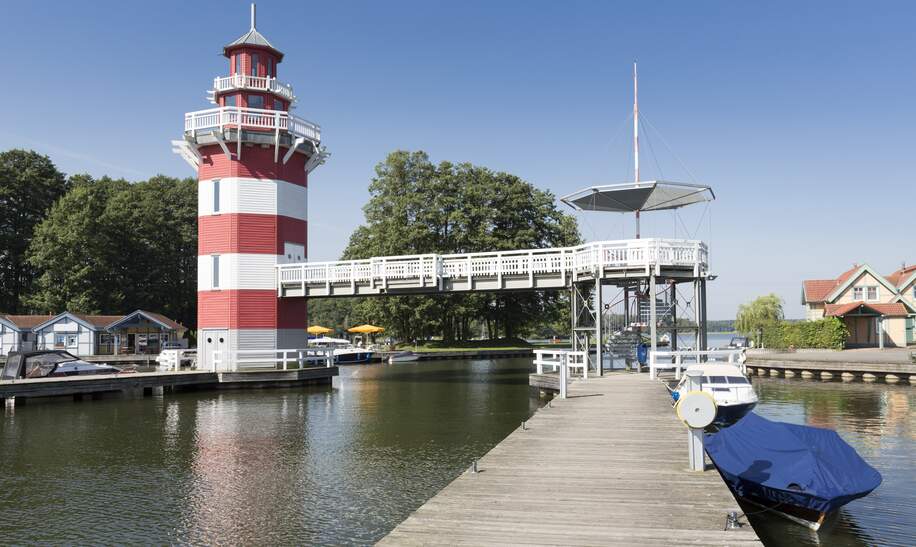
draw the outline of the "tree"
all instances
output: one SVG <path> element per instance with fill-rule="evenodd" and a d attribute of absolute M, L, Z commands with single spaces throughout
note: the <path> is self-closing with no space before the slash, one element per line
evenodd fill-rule
<path fill-rule="evenodd" d="M 161 312 L 193 328 L 196 322 L 197 244 L 197 186 L 193 179 L 182 180 L 158 176 L 147 181 L 131 184 L 123 180 L 101 179 L 81 176 L 73 178 L 73 188 L 52 209 L 45 220 L 37 228 L 28 256 L 29 263 L 39 272 L 34 289 L 24 301 L 33 311 L 48 312 L 70 311 L 88 313 L 126 313 L 139 308 Z"/>
<path fill-rule="evenodd" d="M 763 330 L 773 327 L 783 320 L 784 316 L 781 298 L 775 294 L 771 294 L 759 297 L 752 302 L 740 305 L 736 316 L 735 329 L 746 336 L 758 336 Z"/>
<path fill-rule="evenodd" d="M 45 216 L 54 203 L 67 191 L 68 183 L 49 158 L 32 151 L 16 149 L 0 153 L 0 312 L 17 313 L 21 311 L 20 300 L 30 290 L 34 276 L 33 268 L 26 260 L 26 254 L 32 240 L 35 227 Z"/>
<path fill-rule="evenodd" d="M 557 210 L 554 196 L 510 174 L 493 171 L 467 163 L 455 164 L 446 161 L 434 166 L 424 152 L 395 151 L 379 164 L 369 187 L 371 198 L 364 208 L 366 223 L 353 232 L 342 258 L 346 260 L 389 255 L 435 253 L 461 253 L 576 245 L 580 240 L 575 219 Z M 533 325 L 555 320 L 560 312 L 555 291 L 507 294 L 451 294 L 432 297 L 404 296 L 358 301 L 354 314 L 371 321 L 384 323 L 395 335 L 409 339 L 440 335 L 447 340 L 470 338 L 485 326 L 489 337 L 495 337 L 499 333 L 509 337 L 518 335 Z"/>

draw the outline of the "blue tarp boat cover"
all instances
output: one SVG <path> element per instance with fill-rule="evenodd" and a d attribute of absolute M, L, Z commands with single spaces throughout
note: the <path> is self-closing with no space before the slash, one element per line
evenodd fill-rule
<path fill-rule="evenodd" d="M 883 481 L 880 473 L 863 460 L 835 431 L 768 420 L 753 413 L 749 414 L 731 426 L 706 436 L 705 449 L 725 480 L 738 496 L 758 498 L 828 513 L 855 499 L 867 495 Z"/>

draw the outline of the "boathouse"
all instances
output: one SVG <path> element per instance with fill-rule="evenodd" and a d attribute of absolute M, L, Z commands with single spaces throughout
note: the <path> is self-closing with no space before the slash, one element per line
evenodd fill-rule
<path fill-rule="evenodd" d="M 834 279 L 804 280 L 802 290 L 802 303 L 806 308 L 806 320 L 816 320 L 826 317 L 837 317 L 842 319 L 849 331 L 847 347 L 902 347 L 916 343 L 916 333 L 914 327 L 916 318 L 916 266 L 905 266 L 885 277 L 867 264 L 855 265 Z"/>
<path fill-rule="evenodd" d="M 127 354 L 158 354 L 166 343 L 181 343 L 187 329 L 179 323 L 160 314 L 142 310 L 137 310 L 127 315 L 93 315 L 64 312 L 57 315 L 0 315 L 0 355 L 5 355 L 12 351 L 46 350 L 59 349 L 81 356 Z"/>

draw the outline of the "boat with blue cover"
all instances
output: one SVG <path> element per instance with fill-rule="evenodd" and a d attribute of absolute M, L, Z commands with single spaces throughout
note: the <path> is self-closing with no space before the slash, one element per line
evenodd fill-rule
<path fill-rule="evenodd" d="M 833 430 L 771 421 L 754 413 L 750 413 L 730 427 L 706 435 L 705 448 L 723 479 L 737 497 L 770 510 L 817 531 L 828 516 L 847 503 L 867 495 L 881 484 L 882 478 L 880 473 L 869 464 Z"/>

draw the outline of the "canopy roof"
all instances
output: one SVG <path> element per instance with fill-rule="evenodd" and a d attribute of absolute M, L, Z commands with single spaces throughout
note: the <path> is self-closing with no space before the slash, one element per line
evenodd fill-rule
<path fill-rule="evenodd" d="M 362 333 L 375 334 L 379 333 L 384 332 L 384 328 L 368 324 L 367 324 L 349 328 L 347 332 L 354 333 Z"/>
<path fill-rule="evenodd" d="M 650 211 L 675 209 L 696 203 L 712 201 L 716 198 L 710 186 L 665 181 L 645 181 L 608 185 L 601 185 L 583 189 L 563 197 L 560 200 L 577 210 L 589 211 L 622 212 Z"/>

